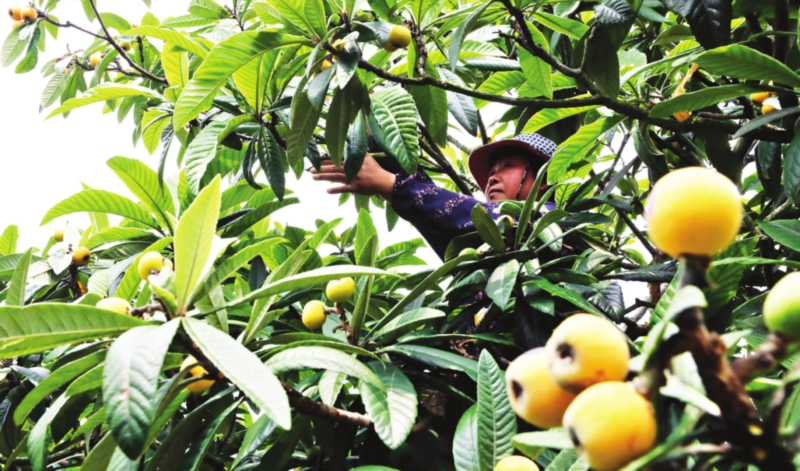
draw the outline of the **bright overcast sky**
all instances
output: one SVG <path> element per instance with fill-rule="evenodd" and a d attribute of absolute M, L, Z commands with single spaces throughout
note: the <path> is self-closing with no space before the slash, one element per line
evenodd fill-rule
<path fill-rule="evenodd" d="M 134 157 L 155 168 L 159 154 L 149 155 L 140 141 L 136 148 L 130 143 L 133 126 L 130 116 L 120 125 L 114 115 L 102 115 L 102 104 L 91 105 L 72 112 L 68 118 L 56 117 L 45 122 L 46 113 L 39 114 L 38 109 L 41 94 L 47 82 L 37 70 L 17 76 L 12 65 L 0 70 L 0 83 L 5 91 L 0 96 L 0 135 L 4 144 L 0 160 L 0 231 L 9 224 L 18 225 L 21 235 L 19 251 L 31 246 L 43 247 L 55 228 L 60 227 L 67 218 L 84 227 L 89 225 L 86 214 L 73 215 L 56 220 L 43 227 L 38 226 L 47 210 L 64 198 L 80 191 L 82 182 L 92 187 L 131 195 L 104 162 L 114 156 Z M 292 174 L 287 176 L 287 186 L 297 193 L 302 203 L 281 210 L 273 216 L 274 220 L 311 230 L 315 228 L 314 221 L 318 218 L 329 220 L 339 217 L 345 217 L 337 232 L 354 223 L 356 214 L 352 199 L 342 207 L 338 207 L 338 197 L 325 193 L 326 183 L 312 181 L 309 174 L 297 182 Z M 65 53 L 68 45 L 73 51 L 91 44 L 91 38 L 75 30 L 60 29 L 57 44 L 48 36 L 47 51 L 40 55 L 39 65 Z M 391 233 L 387 233 L 384 212 L 372 210 L 375 223 L 381 233 L 381 246 L 417 237 L 418 233 L 402 219 Z M 143 2 L 131 0 L 110 2 L 100 0 L 100 10 L 117 13 L 135 24 L 148 11 Z M 62 22 L 69 20 L 81 26 L 89 26 L 79 0 L 62 0 L 54 12 Z M 160 19 L 186 13 L 189 0 L 153 0 L 152 12 Z M 178 172 L 175 155 L 178 148 L 174 145 L 167 165 L 167 174 Z M 0 20 L 0 36 L 5 37 L 11 25 Z M 421 255 L 431 263 L 437 260 L 432 251 L 428 249 Z M 13 2 L 2 0 L 3 8 L 23 1 Z"/>

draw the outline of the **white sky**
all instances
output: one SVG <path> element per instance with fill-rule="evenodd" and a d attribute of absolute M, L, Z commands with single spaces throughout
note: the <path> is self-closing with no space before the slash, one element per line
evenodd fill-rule
<path fill-rule="evenodd" d="M 72 112 L 68 118 L 56 117 L 45 122 L 46 113 L 38 114 L 39 99 L 47 81 L 39 72 L 40 65 L 66 52 L 67 44 L 73 51 L 91 44 L 91 37 L 72 29 L 60 29 L 58 42 L 48 37 L 46 52 L 40 54 L 38 69 L 23 75 L 15 75 L 13 65 L 0 69 L 0 82 L 4 91 L 0 96 L 0 141 L 4 142 L 0 156 L 0 230 L 11 224 L 18 225 L 20 232 L 19 251 L 31 246 L 44 247 L 49 236 L 68 219 L 85 228 L 89 223 L 88 216 L 81 214 L 67 216 L 40 227 L 41 218 L 53 205 L 82 189 L 81 181 L 94 188 L 107 190 L 130 196 L 125 186 L 105 164 L 108 159 L 118 155 L 139 159 L 154 168 L 158 162 L 158 151 L 152 155 L 148 154 L 141 142 L 134 148 L 131 142 L 133 126 L 130 116 L 120 125 L 114 115 L 102 115 L 102 104 L 91 105 Z M 345 218 L 338 231 L 355 224 L 356 214 L 352 197 L 343 207 L 338 207 L 338 197 L 326 194 L 327 183 L 312 181 L 307 174 L 298 182 L 293 175 L 287 175 L 287 186 L 297 193 L 302 203 L 283 209 L 273 215 L 273 220 L 310 230 L 315 228 L 314 221 L 318 218 L 329 220 L 341 217 Z M 401 219 L 392 232 L 388 233 L 382 210 L 373 211 L 373 217 L 380 232 L 381 247 L 420 236 L 410 225 Z M 148 9 L 141 0 L 115 1 L 109 10 L 103 7 L 113 3 L 100 0 L 101 11 L 110 11 L 120 15 L 135 24 Z M 62 23 L 69 20 L 90 30 L 100 26 L 90 27 L 79 0 L 61 0 L 54 12 Z M 188 0 L 155 0 L 151 12 L 161 19 L 187 13 Z M 167 163 L 167 174 L 177 173 L 176 144 Z M 0 17 L 0 38 L 4 39 L 10 29 L 10 22 Z M 418 253 L 431 264 L 439 261 L 429 248 Z M 3 12 L 9 6 L 23 2 L 2 0 Z"/>

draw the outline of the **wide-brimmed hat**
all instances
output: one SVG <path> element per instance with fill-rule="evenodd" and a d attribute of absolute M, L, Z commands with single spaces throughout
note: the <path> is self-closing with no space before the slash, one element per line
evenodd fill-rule
<path fill-rule="evenodd" d="M 531 133 L 529 134 L 521 134 L 514 137 L 498 141 L 484 145 L 474 150 L 471 154 L 468 161 L 469 168 L 471 173 L 482 191 L 485 190 L 489 178 L 490 162 L 492 157 L 502 150 L 511 150 L 516 149 L 523 150 L 530 154 L 532 159 L 534 159 L 536 164 L 533 168 L 538 168 L 551 158 L 557 146 L 554 142 L 538 134 Z"/>

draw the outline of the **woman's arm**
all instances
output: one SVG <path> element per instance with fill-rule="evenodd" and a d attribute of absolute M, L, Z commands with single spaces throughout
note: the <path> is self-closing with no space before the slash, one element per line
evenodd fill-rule
<path fill-rule="evenodd" d="M 335 166 L 329 161 L 323 162 L 319 172 L 312 171 L 315 180 L 342 183 L 343 185 L 328 189 L 328 193 L 335 194 L 346 192 L 365 195 L 379 195 L 391 203 L 393 209 L 404 219 L 413 225 L 442 259 L 448 243 L 456 236 L 474 231 L 471 213 L 476 204 L 482 204 L 494 219 L 500 216 L 495 203 L 486 203 L 466 195 L 455 193 L 438 186 L 423 172 L 405 177 L 393 174 L 383 169 L 373 158 L 368 155 L 360 172 L 352 181 L 348 183 L 343 170 Z"/>

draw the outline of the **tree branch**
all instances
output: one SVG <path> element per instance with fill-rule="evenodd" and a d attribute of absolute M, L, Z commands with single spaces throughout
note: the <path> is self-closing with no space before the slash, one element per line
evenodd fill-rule
<path fill-rule="evenodd" d="M 73 28 L 78 30 L 84 33 L 94 37 L 102 40 L 106 40 L 106 38 L 74 24 L 69 21 L 64 23 L 60 23 L 54 20 L 43 11 L 37 10 L 38 16 L 44 20 L 58 27 L 63 28 Z"/>
<path fill-rule="evenodd" d="M 437 146 L 428 132 L 423 126 L 418 126 L 423 137 L 420 141 L 420 145 L 423 150 L 434 159 L 434 160 L 454 182 L 461 192 L 467 195 L 471 196 L 472 192 L 470 188 L 466 183 L 462 177 L 458 174 L 444 155 L 442 155 Z"/>
<path fill-rule="evenodd" d="M 348 423 L 363 427 L 368 427 L 373 424 L 368 416 L 328 406 L 320 402 L 314 401 L 304 396 L 285 383 L 282 383 L 288 395 L 290 405 L 300 411 L 330 420 L 334 422 Z"/>
<path fill-rule="evenodd" d="M 164 77 L 159 77 L 152 74 L 137 64 L 131 58 L 125 51 L 113 38 L 108 29 L 103 21 L 97 8 L 95 0 L 88 0 L 97 18 L 100 25 L 104 32 L 105 36 L 100 38 L 108 42 L 118 52 L 120 56 L 124 58 L 127 63 L 145 77 L 153 81 L 167 85 L 168 83 Z"/>

